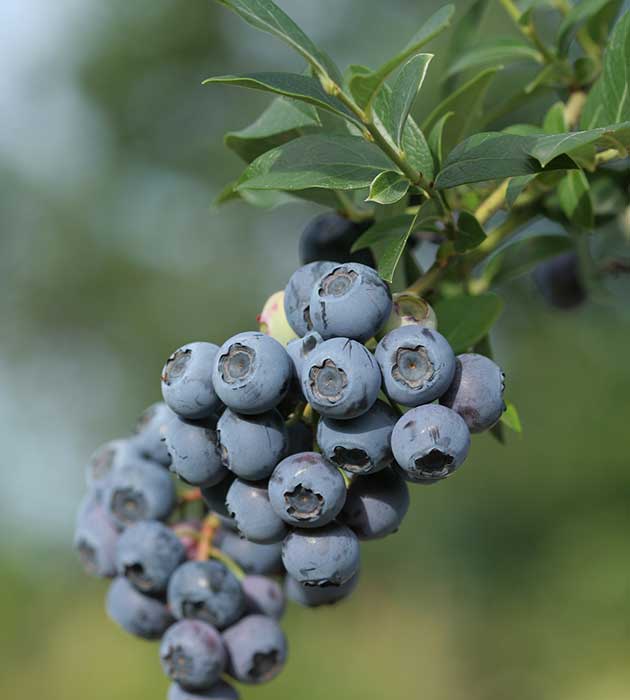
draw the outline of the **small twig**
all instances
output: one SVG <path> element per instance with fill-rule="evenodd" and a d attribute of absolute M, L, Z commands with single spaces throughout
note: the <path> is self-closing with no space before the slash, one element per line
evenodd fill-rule
<path fill-rule="evenodd" d="M 564 110 L 564 116 L 566 125 L 569 130 L 573 129 L 579 122 L 581 114 L 587 99 L 587 94 L 583 91 L 579 90 L 571 93 Z"/>
<path fill-rule="evenodd" d="M 210 514 L 203 521 L 199 537 L 196 559 L 199 561 L 206 561 L 209 557 L 211 552 L 213 539 L 221 524 L 220 519 L 214 514 Z"/>
<path fill-rule="evenodd" d="M 475 212 L 475 216 L 479 222 L 482 225 L 490 219 L 492 215 L 498 211 L 504 203 L 509 183 L 509 179 L 505 179 L 479 206 Z"/>

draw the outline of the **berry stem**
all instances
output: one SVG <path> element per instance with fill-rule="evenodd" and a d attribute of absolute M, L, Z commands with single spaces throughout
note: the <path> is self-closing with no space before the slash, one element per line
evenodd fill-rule
<path fill-rule="evenodd" d="M 242 580 L 246 575 L 244 571 L 233 559 L 216 547 L 210 547 L 209 552 L 209 558 L 215 559 L 223 564 L 235 575 L 238 580 Z"/>
<path fill-rule="evenodd" d="M 220 519 L 215 514 L 211 513 L 204 519 L 200 533 L 196 559 L 199 561 L 206 561 L 210 556 L 213 540 L 216 533 L 219 529 L 221 525 Z"/>

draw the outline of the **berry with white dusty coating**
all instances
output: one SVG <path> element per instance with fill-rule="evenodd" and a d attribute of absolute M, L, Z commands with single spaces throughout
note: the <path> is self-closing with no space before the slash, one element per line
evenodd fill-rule
<path fill-rule="evenodd" d="M 170 458 L 163 440 L 163 431 L 166 423 L 175 415 L 165 403 L 161 402 L 150 405 L 140 416 L 136 424 L 136 434 L 134 441 L 145 458 L 155 461 L 165 466 L 169 466 Z"/>
<path fill-rule="evenodd" d="M 188 691 L 174 682 L 169 688 L 167 700 L 239 700 L 239 695 L 235 688 L 222 680 L 214 684 L 210 689 L 201 691 Z"/>
<path fill-rule="evenodd" d="M 420 483 L 432 483 L 450 476 L 465 460 L 469 450 L 471 441 L 470 432 L 464 420 L 455 411 L 443 406 L 432 404 L 414 408 L 403 415 L 396 424 L 392 436 L 392 448 L 396 461 L 405 474 L 407 480 Z"/>
<path fill-rule="evenodd" d="M 288 392 L 293 374 L 292 363 L 284 347 L 277 341 L 271 337 L 259 332 L 245 332 L 234 336 L 224 343 L 218 351 L 214 366 L 212 378 L 216 393 L 226 406 L 237 412 L 250 415 L 257 414 L 270 410 L 279 404 Z"/>
<path fill-rule="evenodd" d="M 78 511 L 74 537 L 74 547 L 78 554 L 84 569 L 88 575 L 103 578 L 110 578 L 116 575 L 116 550 L 119 534 L 117 530 L 96 493 L 90 492 L 84 497 Z"/>
<path fill-rule="evenodd" d="M 398 418 L 393 409 L 383 401 L 377 400 L 370 410 L 358 417 L 351 420 L 337 420 L 325 417 L 319 421 L 317 433 L 317 442 L 324 456 L 333 463 L 348 472 L 361 475 L 375 473 L 389 466 L 393 459 L 390 443 L 392 431 Z"/>
<path fill-rule="evenodd" d="M 218 349 L 217 345 L 206 342 L 194 342 L 183 346 L 174 352 L 168 359 L 162 371 L 161 382 L 162 394 L 165 402 L 176 414 L 185 419 L 196 420 L 208 417 L 220 410 L 221 404 L 212 384 L 212 372 Z"/>
<path fill-rule="evenodd" d="M 374 405 L 381 387 L 381 374 L 377 363 L 366 347 L 356 341 L 345 338 L 334 338 L 320 344 L 308 357 L 303 366 L 301 380 L 305 396 L 314 409 L 323 416 L 344 420 L 355 418 L 365 413 Z"/>
<path fill-rule="evenodd" d="M 141 593 L 124 577 L 117 577 L 111 584 L 106 597 L 106 610 L 110 618 L 130 634 L 148 640 L 157 640 L 162 636 L 174 621 L 166 605 L 159 600 Z"/>
<path fill-rule="evenodd" d="M 363 342 L 373 337 L 383 326 L 389 317 L 392 309 L 392 301 L 391 294 L 387 285 L 372 268 L 356 263 L 347 263 L 335 267 L 319 279 L 312 291 L 309 305 L 312 327 L 325 339 L 344 337 Z"/>
<path fill-rule="evenodd" d="M 290 533 L 284 541 L 282 553 L 283 562 L 287 572 L 303 585 L 324 587 L 333 586 L 341 586 L 357 573 L 360 561 L 359 542 L 356 536 L 347 526 L 337 523 L 332 523 L 320 529 L 296 530 Z"/>
<path fill-rule="evenodd" d="M 287 656 L 287 645 L 286 638 L 276 620 L 264 615 L 248 615 L 224 632 L 223 636 L 229 658 L 228 673 L 238 681 L 248 684 L 258 684 L 268 682 L 278 675 L 284 666 Z"/>
<path fill-rule="evenodd" d="M 332 605 L 337 603 L 350 596 L 356 588 L 359 580 L 359 574 L 358 572 L 345 583 L 339 586 L 320 587 L 304 586 L 291 576 L 287 576 L 285 582 L 285 590 L 287 598 L 305 607 L 315 608 L 325 605 Z"/>
<path fill-rule="evenodd" d="M 221 529 L 218 534 L 217 543 L 221 550 L 235 561 L 247 574 L 266 575 L 273 575 L 280 574 L 283 569 L 281 553 L 283 548 L 281 543 L 266 545 L 250 542 L 234 533 Z"/>
<path fill-rule="evenodd" d="M 229 488 L 226 499 L 226 505 L 231 516 L 236 522 L 238 529 L 245 538 L 252 542 L 260 544 L 270 544 L 282 541 L 287 533 L 287 527 L 285 523 L 274 510 L 270 502 L 266 482 L 248 482 L 237 478 Z"/>
<path fill-rule="evenodd" d="M 282 587 L 274 580 L 264 576 L 251 575 L 245 577 L 241 582 L 249 610 L 252 613 L 264 614 L 278 620 L 281 619 L 285 611 L 286 603 L 285 596 Z"/>
<path fill-rule="evenodd" d="M 315 261 L 302 266 L 293 273 L 285 289 L 284 306 L 286 317 L 290 325 L 299 337 L 304 336 L 313 329 L 310 314 L 310 301 L 313 288 L 319 279 L 334 267 L 335 263 L 328 261 Z"/>
<path fill-rule="evenodd" d="M 304 363 L 308 357 L 323 340 L 320 334 L 314 331 L 310 331 L 301 338 L 298 338 L 288 343 L 287 348 L 287 352 L 292 360 L 295 372 L 295 376 L 299 378 L 301 374 Z"/>
<path fill-rule="evenodd" d="M 278 516 L 291 525 L 303 528 L 319 528 L 333 521 L 341 510 L 346 498 L 346 488 L 344 479 L 338 469 L 319 454 L 314 452 L 297 453 L 288 457 L 278 464 L 269 481 L 269 497 L 271 505 Z"/>
<path fill-rule="evenodd" d="M 455 376 L 449 389 L 441 398 L 440 403 L 456 411 L 464 420 L 472 433 L 478 433 L 489 429 L 497 423 L 505 409 L 505 404 L 503 399 L 505 375 L 499 366 L 487 357 L 474 353 L 466 353 L 458 356 Z"/>
<path fill-rule="evenodd" d="M 112 473 L 129 462 L 143 459 L 139 444 L 135 437 L 113 440 L 102 445 L 93 452 L 86 467 L 86 480 L 88 488 L 102 493 Z"/>
<path fill-rule="evenodd" d="M 288 447 L 287 431 L 280 413 L 276 409 L 252 416 L 241 415 L 229 409 L 223 413 L 217 424 L 217 433 L 222 461 L 225 467 L 240 478 L 255 481 L 268 478 L 275 466 L 286 455 Z"/>
<path fill-rule="evenodd" d="M 439 332 L 423 326 L 407 325 L 391 331 L 378 344 L 375 355 L 381 370 L 387 395 L 395 402 L 407 406 L 417 406 L 429 403 L 440 397 L 447 391 L 454 377 L 456 365 L 455 356 L 449 343 Z"/>

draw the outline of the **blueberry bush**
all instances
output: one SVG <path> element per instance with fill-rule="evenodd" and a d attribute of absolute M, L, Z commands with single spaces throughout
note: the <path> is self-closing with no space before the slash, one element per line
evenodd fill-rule
<path fill-rule="evenodd" d="M 402 50 L 376 69 L 354 64 L 343 71 L 272 0 L 218 0 L 251 25 L 284 41 L 305 60 L 302 73 L 257 72 L 208 78 L 207 84 L 233 85 L 271 93 L 274 100 L 253 125 L 227 135 L 225 143 L 247 163 L 240 177 L 226 186 L 218 201 L 242 200 L 263 210 L 303 198 L 327 208 L 304 229 L 299 245 L 302 265 L 263 306 L 256 329 L 236 334 L 220 346 L 204 340 L 187 343 L 168 357 L 161 374 L 162 401 L 146 410 L 132 436 L 104 443 L 89 460 L 86 475 L 88 492 L 79 509 L 74 544 L 88 574 L 113 579 L 106 599 L 108 615 L 131 635 L 160 642 L 160 664 L 172 683 L 169 699 L 238 698 L 237 684 L 260 684 L 276 677 L 287 661 L 287 641 L 280 625 L 287 599 L 307 607 L 335 604 L 350 595 L 359 581 L 361 542 L 391 535 L 401 527 L 409 506 L 409 486 L 439 484 L 464 464 L 473 446 L 472 435 L 488 431 L 502 443 L 507 429 L 522 431 L 516 406 L 504 398 L 505 375 L 493 357 L 490 334 L 504 307 L 496 288 L 506 280 L 530 273 L 550 305 L 567 310 L 584 303 L 608 275 L 628 271 L 628 261 L 597 256 L 597 231 L 613 222 L 620 235 L 629 235 L 630 18 L 615 0 L 497 2 L 516 25 L 521 38 L 479 40 L 473 29 L 489 3 L 477 0 L 463 18 L 448 4 L 426 19 Z M 424 48 L 446 31 L 452 32 L 442 101 L 425 109 L 422 120 L 411 115 L 434 56 Z M 518 61 L 537 65 L 536 78 L 511 90 L 491 111 L 483 107 L 500 69 Z M 538 91 L 555 89 L 558 100 L 530 123 L 517 120 L 521 109 L 534 113 Z M 556 33 L 541 32 L 534 11 L 541 5 L 556 14 Z M 555 223 L 554 234 L 531 228 L 537 220 Z"/>

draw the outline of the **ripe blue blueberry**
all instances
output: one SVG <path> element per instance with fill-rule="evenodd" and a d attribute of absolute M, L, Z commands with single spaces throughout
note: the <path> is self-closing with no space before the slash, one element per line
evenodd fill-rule
<path fill-rule="evenodd" d="M 217 424 L 211 419 L 206 419 L 202 421 L 187 421 L 174 416 L 168 422 L 164 429 L 164 437 L 166 446 L 171 457 L 171 470 L 187 484 L 200 487 L 209 487 L 219 484 L 227 475 L 227 471 L 222 463 L 218 440 L 215 428 Z"/>
<path fill-rule="evenodd" d="M 100 446 L 91 456 L 86 467 L 86 480 L 88 488 L 103 492 L 111 473 L 121 466 L 131 461 L 136 461 L 142 457 L 137 441 L 133 438 L 124 438 L 110 441 Z"/>
<path fill-rule="evenodd" d="M 587 293 L 581 276 L 579 258 L 575 252 L 568 252 L 541 263 L 534 269 L 533 278 L 538 288 L 548 304 L 559 309 L 567 310 L 576 308 L 583 304 L 587 297 Z"/>
<path fill-rule="evenodd" d="M 230 473 L 217 485 L 210 487 L 205 487 L 201 489 L 203 499 L 209 510 L 223 519 L 231 521 L 235 529 L 236 526 L 229 514 L 226 505 L 226 499 L 227 493 L 231 485 L 235 478 L 233 474 Z"/>
<path fill-rule="evenodd" d="M 349 263 L 336 266 L 320 278 L 313 288 L 309 304 L 312 327 L 325 339 L 336 337 L 344 337 L 364 342 L 373 337 L 389 318 L 392 308 L 391 294 L 387 285 L 372 268 L 356 263 Z"/>
<path fill-rule="evenodd" d="M 357 474 L 370 474 L 388 467 L 393 460 L 390 444 L 391 435 L 398 416 L 389 405 L 379 399 L 367 412 L 351 420 L 338 420 L 324 417 L 318 424 L 317 441 L 323 455 L 329 460 L 346 471 Z"/>
<path fill-rule="evenodd" d="M 357 262 L 365 265 L 374 266 L 374 259 L 370 249 L 365 249 L 351 253 L 352 246 L 362 233 L 375 223 L 371 220 L 359 222 L 353 222 L 333 210 L 322 214 L 311 220 L 304 230 L 300 238 L 299 252 L 302 263 L 308 263 L 321 260 L 329 260 L 337 262 Z"/>
<path fill-rule="evenodd" d="M 137 591 L 125 577 L 117 577 L 111 584 L 107 594 L 106 603 L 106 610 L 111 619 L 132 635 L 151 640 L 159 639 L 174 621 L 166 605 L 156 598 L 150 597 Z"/>
<path fill-rule="evenodd" d="M 247 603 L 249 612 L 266 615 L 276 619 L 281 619 L 284 613 L 286 605 L 285 595 L 282 588 L 277 581 L 264 576 L 250 575 L 244 578 L 241 582 Z"/>
<path fill-rule="evenodd" d="M 219 411 L 221 407 L 221 403 L 214 390 L 212 382 L 212 373 L 219 346 L 207 342 L 195 342 L 183 346 L 174 352 L 168 359 L 163 369 L 161 379 L 162 394 L 165 402 L 173 411 L 183 418 L 194 420 L 207 417 Z"/>
<path fill-rule="evenodd" d="M 339 586 L 320 587 L 304 586 L 291 576 L 286 576 L 285 587 L 285 591 L 288 598 L 293 601 L 303 606 L 311 608 L 334 604 L 348 597 L 355 589 L 359 580 L 359 574 L 358 572 L 345 583 Z"/>
<path fill-rule="evenodd" d="M 227 653 L 220 634 L 213 626 L 198 620 L 181 620 L 173 625 L 165 634 L 160 646 L 160 659 L 164 672 L 172 680 L 188 690 L 204 690 L 210 688 L 219 681 L 227 663 Z"/>
<path fill-rule="evenodd" d="M 237 412 L 245 414 L 258 414 L 270 410 L 279 404 L 288 392 L 293 374 L 292 363 L 285 349 L 278 341 L 260 332 L 245 332 L 232 337 L 222 345 L 217 354 L 213 372 L 213 383 L 217 394 L 226 406 Z"/>
<path fill-rule="evenodd" d="M 199 691 L 188 691 L 175 683 L 171 684 L 168 693 L 168 700 L 239 700 L 239 695 L 235 688 L 234 688 L 224 681 L 221 680 L 214 684 L 209 690 Z"/>
<path fill-rule="evenodd" d="M 149 594 L 157 594 L 165 592 L 171 575 L 186 558 L 186 552 L 184 546 L 172 529 L 157 521 L 144 521 L 128 527 L 121 536 L 118 542 L 116 554 L 116 563 L 118 574 L 126 577 L 139 591 Z"/>
<path fill-rule="evenodd" d="M 361 540 L 370 540 L 384 537 L 397 531 L 407 512 L 409 505 L 409 494 L 407 485 L 402 477 L 391 469 L 386 469 L 375 474 L 355 479 L 350 486 L 344 507 L 339 517 L 339 521 L 350 527 Z"/>
<path fill-rule="evenodd" d="M 273 509 L 269 499 L 266 482 L 247 482 L 236 478 L 231 485 L 226 498 L 226 502 L 229 513 L 234 519 L 241 534 L 250 541 L 261 544 L 270 544 L 282 541 L 287 533 L 287 528 L 285 523 Z"/>
<path fill-rule="evenodd" d="M 320 529 L 296 530 L 290 533 L 284 541 L 282 553 L 283 562 L 287 572 L 303 585 L 324 587 L 333 586 L 340 586 L 352 578 L 359 568 L 360 559 L 359 542 L 356 536 L 346 525 L 332 523 Z"/>
<path fill-rule="evenodd" d="M 176 497 L 174 484 L 170 474 L 159 465 L 143 460 L 137 460 L 121 467 L 112 474 L 103 497 L 104 504 L 110 516 L 119 527 L 125 527 L 144 520 L 167 520 L 175 505 Z"/>
<path fill-rule="evenodd" d="M 288 446 L 287 455 L 292 455 L 301 452 L 313 451 L 313 431 L 311 427 L 300 421 L 287 425 L 288 441 Z"/>
<path fill-rule="evenodd" d="M 395 459 L 409 481 L 431 483 L 449 476 L 463 463 L 469 451 L 471 439 L 469 430 L 464 420 L 454 411 L 443 406 L 432 404 L 414 408 L 403 415 L 395 426 L 392 436 L 392 448 Z"/>
<path fill-rule="evenodd" d="M 170 609 L 178 619 L 192 618 L 201 620 L 222 629 L 239 619 L 245 610 L 245 599 L 239 580 L 219 561 L 193 561 L 182 564 L 173 574 L 168 585 L 168 601 Z"/>
<path fill-rule="evenodd" d="M 314 331 L 310 331 L 301 338 L 293 340 L 287 344 L 287 352 L 292 360 L 295 372 L 295 376 L 299 378 L 301 375 L 304 362 L 313 351 L 323 340 L 320 334 Z"/>
<path fill-rule="evenodd" d="M 417 406 L 429 403 L 443 395 L 450 385 L 454 377 L 456 364 L 453 351 L 447 340 L 437 331 L 418 325 L 407 325 L 396 329 L 387 334 L 378 344 L 375 355 L 382 372 L 385 389 L 392 400 L 405 406 Z"/>
<path fill-rule="evenodd" d="M 281 553 L 283 548 L 281 543 L 266 545 L 252 543 L 232 532 L 220 530 L 217 543 L 221 550 L 238 564 L 247 574 L 268 575 L 273 575 L 281 573 L 283 569 Z"/>
<path fill-rule="evenodd" d="M 471 433 L 477 433 L 485 431 L 497 423 L 505 409 L 503 398 L 505 376 L 500 367 L 491 360 L 483 355 L 472 353 L 458 355 L 455 376 L 449 389 L 439 402 L 455 411 L 464 419 Z"/>
<path fill-rule="evenodd" d="M 146 458 L 157 462 L 168 467 L 171 461 L 163 441 L 163 429 L 166 424 L 174 415 L 170 408 L 164 403 L 157 403 L 148 407 L 142 414 L 138 420 L 136 426 L 136 434 L 134 441 L 137 445 L 142 455 Z"/>
<path fill-rule="evenodd" d="M 258 684 L 270 681 L 282 670 L 286 661 L 287 653 L 287 644 L 285 636 L 276 620 L 270 617 L 262 615 L 248 615 L 225 631 L 223 636 L 229 657 L 228 673 L 238 681 L 248 684 Z"/>
<path fill-rule="evenodd" d="M 301 380 L 305 396 L 314 409 L 323 416 L 345 420 L 356 418 L 369 410 L 375 404 L 381 385 L 381 373 L 373 356 L 365 347 L 356 341 L 345 338 L 334 338 L 320 344 L 309 356 L 303 366 Z"/>
<path fill-rule="evenodd" d="M 78 554 L 86 573 L 93 576 L 105 578 L 110 578 L 116 575 L 116 563 L 115 558 L 118 539 L 118 532 L 95 492 L 90 492 L 84 498 L 79 508 L 76 523 L 74 538 L 74 547 Z"/>
<path fill-rule="evenodd" d="M 289 524 L 304 528 L 317 528 L 332 522 L 341 510 L 346 499 L 346 488 L 344 479 L 338 469 L 316 452 L 306 452 L 290 456 L 280 462 L 274 471 L 269 482 L 269 499 L 276 514 Z"/>
<path fill-rule="evenodd" d="M 220 418 L 217 427 L 217 433 L 222 461 L 225 467 L 241 478 L 254 481 L 266 478 L 270 475 L 277 463 L 285 456 L 288 446 L 288 436 L 282 417 L 276 409 L 255 416 L 239 415 L 228 408 Z"/>
<path fill-rule="evenodd" d="M 304 336 L 313 329 L 310 314 L 310 302 L 312 291 L 320 277 L 331 270 L 335 264 L 328 261 L 317 261 L 302 266 L 293 273 L 285 289 L 284 303 L 285 313 L 289 323 L 298 336 Z"/>

